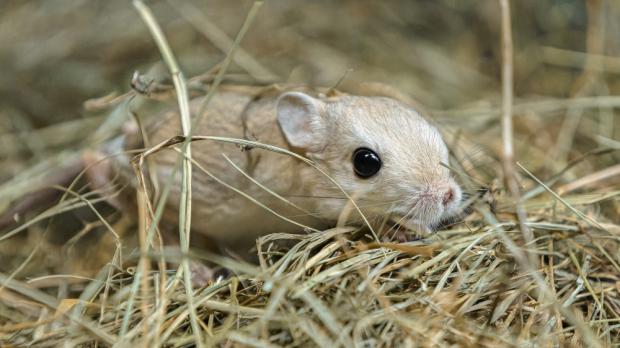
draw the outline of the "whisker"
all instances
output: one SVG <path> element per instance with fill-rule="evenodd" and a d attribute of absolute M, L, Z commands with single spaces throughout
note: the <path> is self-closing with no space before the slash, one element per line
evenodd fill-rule
<path fill-rule="evenodd" d="M 326 196 L 321 196 L 303 195 L 291 195 L 283 194 L 281 195 L 285 197 L 298 198 L 315 198 L 334 199 L 340 199 L 345 200 L 348 198 L 344 197 L 340 197 Z"/>
<path fill-rule="evenodd" d="M 416 207 L 418 204 L 418 202 L 416 202 L 411 209 L 392 225 L 393 226 L 384 233 L 388 234 L 393 231 L 396 232 L 396 230 L 400 225 L 401 227 L 401 222 L 411 218 L 412 217 Z"/>
<path fill-rule="evenodd" d="M 364 208 L 377 207 L 385 205 L 393 205 L 396 203 L 400 203 L 408 200 L 406 199 L 402 199 L 398 200 L 385 202 L 377 202 L 372 204 L 368 204 L 362 205 L 358 204 L 359 208 Z M 310 215 L 308 214 L 297 214 L 289 216 L 292 218 L 297 217 L 304 217 Z M 313 215 L 320 216 L 325 216 L 325 214 L 322 214 L 318 212 L 308 212 Z M 379 215 L 379 216 L 384 214 L 376 214 Z"/>
<path fill-rule="evenodd" d="M 368 199 L 359 199 L 356 201 L 363 202 L 369 202 L 374 204 L 362 205 L 364 206 L 358 204 L 358 206 L 363 207 L 369 207 L 377 205 L 381 205 L 397 203 L 408 201 L 410 199 L 404 198 L 403 199 L 399 199 L 391 201 L 384 201 Z M 318 196 L 306 195 L 291 195 L 281 194 L 281 196 L 291 198 L 296 198 L 319 199 L 340 199 L 345 200 L 348 198 L 344 197 L 322 196 L 316 195 Z"/>

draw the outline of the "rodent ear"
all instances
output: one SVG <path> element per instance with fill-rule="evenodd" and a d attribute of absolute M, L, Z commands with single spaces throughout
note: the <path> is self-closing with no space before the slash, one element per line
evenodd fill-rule
<path fill-rule="evenodd" d="M 322 120 L 320 114 L 321 104 L 322 102 L 306 94 L 299 92 L 288 92 L 280 96 L 277 103 L 277 118 L 281 128 L 287 140 L 291 146 L 305 149 L 309 149 L 318 145 L 317 136 L 317 132 L 322 126 Z"/>

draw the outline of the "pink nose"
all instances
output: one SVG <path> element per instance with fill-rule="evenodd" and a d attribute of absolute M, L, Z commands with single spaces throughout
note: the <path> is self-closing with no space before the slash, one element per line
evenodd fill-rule
<path fill-rule="evenodd" d="M 447 190 L 443 197 L 443 201 L 442 202 L 445 207 L 447 205 L 454 200 L 454 190 L 451 188 Z"/>

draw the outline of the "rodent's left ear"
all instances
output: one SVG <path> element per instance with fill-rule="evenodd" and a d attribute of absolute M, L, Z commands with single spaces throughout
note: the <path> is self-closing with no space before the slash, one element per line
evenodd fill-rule
<path fill-rule="evenodd" d="M 277 118 L 284 135 L 291 146 L 306 149 L 310 149 L 317 146 L 322 142 L 320 134 L 323 127 L 320 111 L 322 107 L 321 101 L 301 92 L 288 92 L 280 96 L 277 102 Z"/>

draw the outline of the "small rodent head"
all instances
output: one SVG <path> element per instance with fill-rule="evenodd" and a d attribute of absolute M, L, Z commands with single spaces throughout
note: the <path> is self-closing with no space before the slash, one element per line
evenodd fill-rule
<path fill-rule="evenodd" d="M 298 92 L 289 92 L 281 95 L 277 105 L 277 119 L 286 138 L 291 146 L 302 149 L 310 159 L 315 161 L 348 192 L 353 195 L 366 214 L 372 216 L 392 216 L 399 224 L 416 229 L 431 229 L 441 221 L 452 216 L 457 212 L 461 198 L 461 190 L 452 177 L 447 166 L 449 159 L 448 150 L 439 132 L 412 108 L 393 99 L 381 97 L 344 96 L 320 99 Z M 338 205 L 333 203 L 332 208 Z"/>

